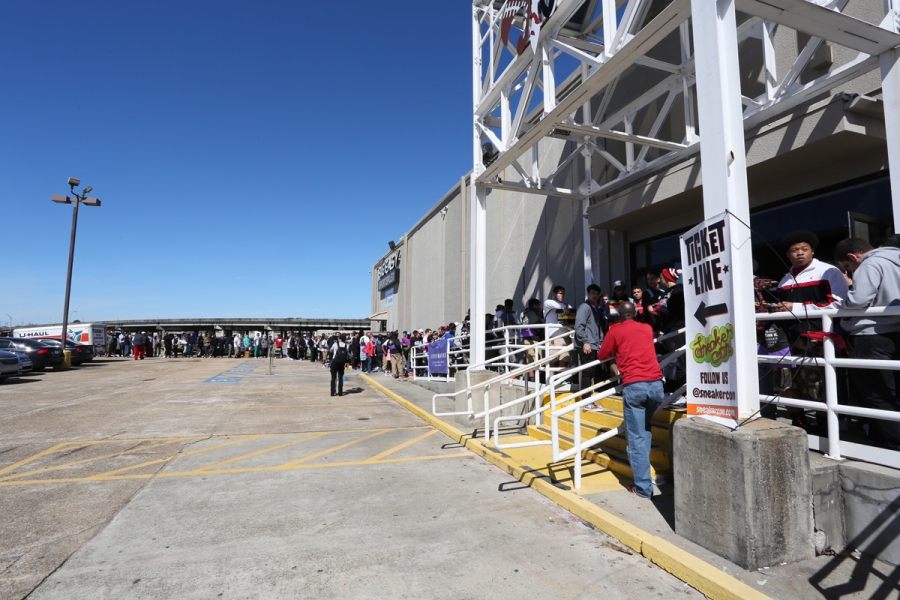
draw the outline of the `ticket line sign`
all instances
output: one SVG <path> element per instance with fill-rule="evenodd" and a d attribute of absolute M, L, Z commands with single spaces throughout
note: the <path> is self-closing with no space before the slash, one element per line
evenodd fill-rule
<path fill-rule="evenodd" d="M 738 417 L 736 363 L 734 358 L 735 340 L 735 327 L 733 311 L 733 291 L 731 275 L 732 259 L 731 235 L 733 218 L 729 213 L 723 213 L 707 220 L 681 236 L 681 249 L 686 316 L 686 363 L 688 414 L 704 417 L 731 427 L 736 426 Z"/>

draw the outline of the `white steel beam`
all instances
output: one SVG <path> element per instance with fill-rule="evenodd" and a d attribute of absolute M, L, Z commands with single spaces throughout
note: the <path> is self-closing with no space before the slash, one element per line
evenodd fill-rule
<path fill-rule="evenodd" d="M 837 11 L 814 4 L 806 0 L 737 0 L 737 10 L 767 20 L 782 24 L 799 31 L 834 42 L 840 45 L 872 55 L 878 55 L 900 45 L 900 35 L 894 32 L 849 16 Z"/>
<path fill-rule="evenodd" d="M 885 120 L 885 127 L 889 159 L 889 167 L 891 183 L 892 204 L 895 232 L 900 224 L 900 50 L 896 48 L 881 55 L 880 61 Z M 900 31 L 900 0 L 890 0 L 887 4 L 888 13 L 882 25 L 894 31 Z"/>
<path fill-rule="evenodd" d="M 470 305 L 472 311 L 470 322 L 470 365 L 483 362 L 485 355 L 485 326 L 483 316 L 486 294 L 486 213 L 485 209 L 486 189 L 476 181 L 476 176 L 484 170 L 482 153 L 481 138 L 482 127 L 476 110 L 482 98 L 482 73 L 481 28 L 478 8 L 473 6 L 472 34 L 473 38 L 473 171 L 470 181 Z M 481 319 L 476 318 L 480 305 Z"/>
<path fill-rule="evenodd" d="M 544 184 L 542 187 L 531 187 L 521 182 L 504 181 L 493 181 L 483 184 L 487 188 L 517 192 L 543 196 L 549 196 L 579 200 L 587 199 L 587 195 L 580 193 L 576 190 L 561 188 Z"/>
<path fill-rule="evenodd" d="M 529 66 L 531 62 L 541 58 L 527 51 L 520 55 L 516 55 L 497 80 L 488 84 L 481 103 L 476 106 L 476 114 L 483 117 L 491 113 L 499 101 L 501 90 L 513 84 Z M 560 0 L 557 9 L 547 22 L 542 25 L 538 41 L 543 41 L 558 29 L 563 24 L 568 21 L 584 0 Z M 480 43 L 476 51 L 481 52 Z"/>
<path fill-rule="evenodd" d="M 519 138 L 506 153 L 501 154 L 478 178 L 481 182 L 492 180 L 526 150 L 550 133 L 553 128 L 574 112 L 585 100 L 598 92 L 620 75 L 640 57 L 650 50 L 683 22 L 689 15 L 689 0 L 675 0 L 609 59 L 603 67 L 595 70 L 588 79 L 575 89 L 530 130 Z"/>
<path fill-rule="evenodd" d="M 684 144 L 661 140 L 655 138 L 629 133 L 612 130 L 601 129 L 596 127 L 582 125 L 565 121 L 559 124 L 559 128 L 584 134 L 590 136 L 616 140 L 618 141 L 669 150 L 680 150 L 688 147 Z"/>
<path fill-rule="evenodd" d="M 744 130 L 742 111 L 735 11 L 735 0 L 692 0 L 692 13 L 701 137 L 701 156 L 704 214 L 706 219 L 728 210 L 739 220 L 749 225 L 749 200 L 747 184 Z M 741 392 L 738 396 L 738 418 L 748 418 L 759 410 L 759 397 L 756 352 L 756 335 L 751 244 L 749 227 L 739 227 L 731 232 L 732 248 L 732 311 L 735 321 L 734 343 L 737 384 Z"/>

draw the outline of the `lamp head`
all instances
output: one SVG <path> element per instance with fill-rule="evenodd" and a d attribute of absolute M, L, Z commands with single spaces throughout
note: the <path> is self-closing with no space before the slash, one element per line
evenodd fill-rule
<path fill-rule="evenodd" d="M 97 198 L 85 198 L 82 202 L 82 204 L 89 206 L 97 206 L 97 207 L 101 206 L 101 201 Z"/>
<path fill-rule="evenodd" d="M 395 242 L 393 241 L 389 241 L 388 244 L 390 249 L 393 250 L 395 249 Z"/>
<path fill-rule="evenodd" d="M 53 202 L 69 204 L 72 203 L 72 199 L 66 196 L 58 195 L 53 195 L 52 194 L 51 199 Z"/>
<path fill-rule="evenodd" d="M 86 186 L 88 187 L 84 188 L 83 193 L 84 194 L 90 193 L 92 190 L 93 189 L 92 186 Z"/>
<path fill-rule="evenodd" d="M 75 178 L 73 177 L 69 177 L 68 180 L 68 185 L 73 186 L 71 187 L 76 187 L 80 185 L 80 179 Z"/>

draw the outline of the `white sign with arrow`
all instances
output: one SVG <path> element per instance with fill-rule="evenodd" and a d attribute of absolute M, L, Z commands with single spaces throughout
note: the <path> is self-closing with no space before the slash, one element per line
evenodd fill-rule
<path fill-rule="evenodd" d="M 738 417 L 736 366 L 734 358 L 734 316 L 729 309 L 733 304 L 731 272 L 732 261 L 731 244 L 732 216 L 728 213 L 722 213 L 707 220 L 681 236 L 681 248 L 686 318 L 686 362 L 688 414 L 702 416 L 731 427 L 736 426 Z"/>

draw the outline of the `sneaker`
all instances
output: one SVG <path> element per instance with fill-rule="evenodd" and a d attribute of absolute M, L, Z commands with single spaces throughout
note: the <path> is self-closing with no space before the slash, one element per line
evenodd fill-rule
<path fill-rule="evenodd" d="M 601 406 L 594 403 L 592 403 L 585 406 L 584 409 L 589 411 L 596 412 L 604 412 L 607 410 Z"/>
<path fill-rule="evenodd" d="M 636 485 L 630 485 L 626 488 L 628 492 L 633 494 L 638 497 L 646 500 L 650 500 L 651 498 L 644 496 L 638 492 L 635 486 Z"/>

